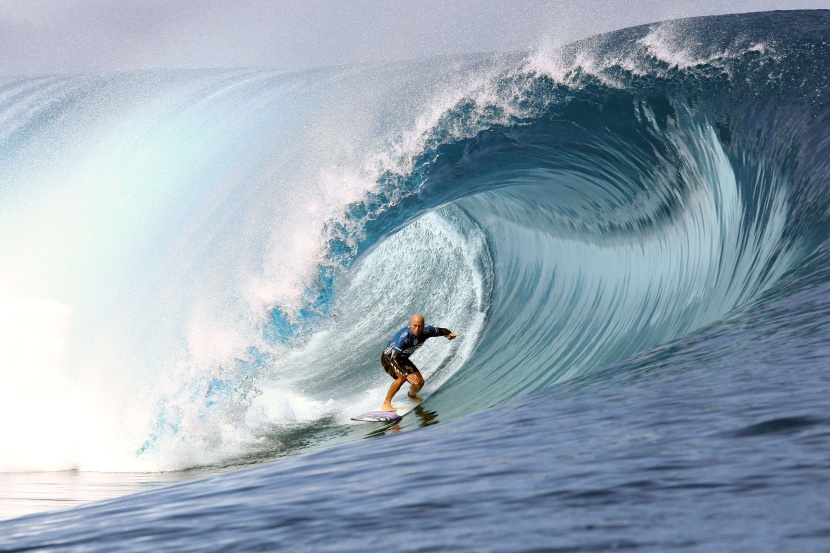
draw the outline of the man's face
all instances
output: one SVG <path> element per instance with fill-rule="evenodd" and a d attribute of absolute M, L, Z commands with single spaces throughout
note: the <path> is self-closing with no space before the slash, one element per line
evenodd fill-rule
<path fill-rule="evenodd" d="M 423 317 L 416 317 L 412 317 L 410 321 L 410 331 L 415 337 L 420 336 L 424 328 L 424 321 Z"/>

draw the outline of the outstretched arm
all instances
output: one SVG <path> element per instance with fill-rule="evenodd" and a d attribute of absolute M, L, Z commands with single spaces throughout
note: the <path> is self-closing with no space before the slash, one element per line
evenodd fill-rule
<path fill-rule="evenodd" d="M 452 340 L 460 335 L 457 333 L 452 332 L 448 329 L 441 327 L 439 330 L 442 336 L 446 336 L 448 340 Z"/>

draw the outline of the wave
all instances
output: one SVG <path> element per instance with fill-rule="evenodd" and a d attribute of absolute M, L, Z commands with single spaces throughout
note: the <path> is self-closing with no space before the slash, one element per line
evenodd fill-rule
<path fill-rule="evenodd" d="M 349 413 L 376 405 L 389 384 L 376 359 L 386 339 L 416 311 L 464 336 L 450 346 L 429 343 L 418 355 L 431 391 L 420 418 L 405 419 L 402 428 L 449 420 L 600 369 L 706 327 L 793 289 L 808 267 L 822 266 L 815 250 L 826 235 L 827 110 L 825 12 L 789 12 L 686 20 L 626 29 L 551 51 L 289 72 L 213 71 L 10 80 L 0 83 L 3 201 L 1 205 L 3 328 L 22 328 L 2 349 L 3 367 L 24 367 L 26 379 L 4 370 L 10 392 L 3 402 L 27 421 L 0 456 L 0 469 L 154 470 L 257 461 L 363 435 L 347 424 Z"/>

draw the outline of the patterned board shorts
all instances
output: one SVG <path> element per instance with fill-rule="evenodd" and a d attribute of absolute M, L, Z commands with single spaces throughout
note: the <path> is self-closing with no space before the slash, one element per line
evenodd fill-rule
<path fill-rule="evenodd" d="M 383 354 L 381 356 L 381 363 L 386 373 L 395 380 L 400 376 L 407 376 L 410 374 L 420 374 L 420 371 L 408 357 L 399 357 L 398 360 L 400 366 L 408 372 L 402 375 L 391 361 L 391 357 Z"/>

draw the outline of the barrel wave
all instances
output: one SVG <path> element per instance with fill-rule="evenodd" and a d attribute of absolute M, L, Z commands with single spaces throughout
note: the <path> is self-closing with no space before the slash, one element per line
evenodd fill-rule
<path fill-rule="evenodd" d="M 627 29 L 554 50 L 303 71 L 231 70 L 3 80 L 0 84 L 0 158 L 3 360 L 3 408 L 22 422 L 0 445 L 0 470 L 154 470 L 254 463 L 366 436 L 348 417 L 377 406 L 389 384 L 376 359 L 386 340 L 416 312 L 463 335 L 449 346 L 433 339 L 414 359 L 427 376 L 428 400 L 395 430 L 447 422 L 576 378 L 599 377 L 616 364 L 791 295 L 826 272 L 828 144 L 826 12 L 788 12 L 678 21 Z"/>

